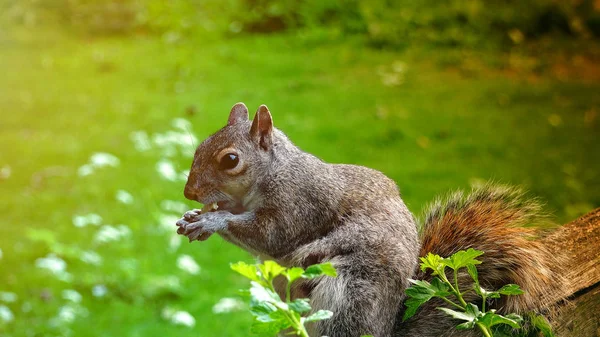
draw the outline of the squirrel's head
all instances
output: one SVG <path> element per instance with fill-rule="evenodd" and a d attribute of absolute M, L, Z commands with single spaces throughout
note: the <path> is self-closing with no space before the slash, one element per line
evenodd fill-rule
<path fill-rule="evenodd" d="M 242 103 L 237 103 L 232 107 L 228 120 L 227 125 L 201 143 L 197 148 L 184 192 L 186 198 L 197 201 L 206 205 L 217 205 L 219 209 L 227 210 L 233 213 L 240 213 L 252 206 L 250 191 L 261 173 L 265 171 L 273 145 L 273 126 L 271 114 L 265 105 L 259 106 L 253 121 L 250 121 L 247 107 Z"/>

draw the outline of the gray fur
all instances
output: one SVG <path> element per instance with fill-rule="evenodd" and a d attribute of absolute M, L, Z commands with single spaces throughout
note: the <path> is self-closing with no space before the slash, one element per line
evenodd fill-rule
<path fill-rule="evenodd" d="M 321 278 L 296 291 L 296 296 L 309 295 L 314 309 L 328 309 L 334 311 L 334 317 L 313 326 L 314 335 L 336 337 L 370 334 L 377 336 L 391 336 L 396 316 L 404 297 L 404 289 L 417 264 L 418 234 L 414 219 L 401 199 L 396 184 L 379 172 L 361 166 L 328 164 L 312 155 L 302 152 L 280 131 L 274 128 L 268 133 L 257 133 L 251 132 L 252 122 L 239 121 L 239 107 L 232 110 L 237 116 L 230 118 L 231 123 L 210 137 L 198 147 L 186 187 L 186 197 L 206 203 L 225 199 L 244 206 L 244 212 L 236 215 L 223 210 L 203 214 L 193 213 L 179 221 L 180 233 L 188 236 L 190 240 L 205 239 L 214 231 L 227 240 L 265 259 L 273 259 L 286 266 L 306 266 L 316 263 L 331 261 L 338 271 L 338 278 Z M 227 147 L 235 148 L 246 166 L 244 174 L 233 177 L 217 170 L 215 154 Z M 226 192 L 237 184 L 239 195 Z M 270 137 L 266 142 L 262 137 Z"/>

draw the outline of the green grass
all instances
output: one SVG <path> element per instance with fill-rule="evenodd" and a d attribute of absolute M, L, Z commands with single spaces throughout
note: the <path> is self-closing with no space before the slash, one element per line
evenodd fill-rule
<path fill-rule="evenodd" d="M 514 74 L 491 66 L 496 62 L 505 63 L 505 56 L 468 54 L 468 61 L 460 51 L 410 48 L 401 52 L 367 49 L 361 41 L 276 35 L 221 40 L 196 38 L 169 45 L 159 37 L 101 38 L 76 37 L 51 29 L 34 33 L 10 30 L 0 37 L 0 168 L 10 166 L 11 176 L 0 181 L 0 290 L 17 293 L 18 301 L 4 304 L 15 314 L 15 321 L 0 326 L 0 332 L 7 336 L 222 336 L 246 336 L 251 320 L 245 312 L 214 315 L 210 308 L 222 297 L 233 297 L 246 282 L 229 270 L 229 262 L 252 259 L 248 254 L 218 238 L 168 248 L 176 226 L 160 220 L 163 214 L 179 215 L 160 209 L 162 200 L 173 200 L 197 207 L 183 198 L 183 179 L 173 182 L 161 178 L 154 167 L 163 156 L 156 146 L 144 153 L 136 150 L 129 135 L 140 129 L 151 135 L 172 131 L 171 120 L 184 117 L 194 125 L 189 132 L 202 139 L 226 123 L 227 113 L 234 102 L 243 101 L 253 110 L 263 103 L 269 106 L 276 124 L 301 148 L 331 162 L 355 163 L 378 169 L 396 180 L 410 209 L 417 214 L 432 198 L 455 188 L 466 188 L 473 182 L 490 180 L 522 186 L 545 202 L 560 224 L 600 206 L 600 158 L 597 151 L 600 126 L 600 84 L 592 81 L 560 80 L 543 69 Z M 93 242 L 97 227 L 75 228 L 71 217 L 91 213 L 100 214 L 105 224 L 125 224 L 133 230 L 130 238 L 105 244 Z M 52 319 L 68 301 L 61 298 L 62 289 L 75 289 L 84 296 L 78 307 L 88 310 L 70 323 L 52 324 Z M 72 281 L 61 281 L 35 265 L 35 260 L 54 251 L 67 262 Z M 100 169 L 90 176 L 78 177 L 77 170 L 96 152 L 107 152 L 120 158 L 120 166 Z M 195 328 L 176 326 L 160 316 L 165 306 L 187 311 L 197 319 Z M 203 269 L 198 275 L 190 275 L 176 267 L 176 259 L 183 254 L 191 255 Z M 169 158 L 180 172 L 188 168 L 194 149 L 190 145 Z M 104 260 L 98 267 L 79 260 L 82 250 L 96 251 Z M 120 188 L 134 195 L 134 204 L 124 205 L 114 198 Z M 109 293 L 100 299 L 90 294 L 96 284 L 106 284 Z M 384 78 L 399 81 L 397 85 L 384 85 Z M 180 283 L 168 282 L 173 275 Z"/>

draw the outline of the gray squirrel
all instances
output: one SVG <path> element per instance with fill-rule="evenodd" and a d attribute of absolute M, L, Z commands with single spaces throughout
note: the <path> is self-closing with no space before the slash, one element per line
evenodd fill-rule
<path fill-rule="evenodd" d="M 362 166 L 327 163 L 299 149 L 279 130 L 274 127 L 271 114 L 265 104 L 259 107 L 253 120 L 249 120 L 248 110 L 242 102 L 232 107 L 226 126 L 198 145 L 184 192 L 185 197 L 206 205 L 202 210 L 187 211 L 177 223 L 178 233 L 187 236 L 190 241 L 207 239 L 214 233 L 264 260 L 271 259 L 282 265 L 303 267 L 329 261 L 337 268 L 338 278 L 326 277 L 294 284 L 291 298 L 309 298 L 314 309 L 327 309 L 335 313 L 331 319 L 321 321 L 309 327 L 311 336 L 345 337 L 367 335 L 378 337 L 401 336 L 478 336 L 476 331 L 462 331 L 452 328 L 457 324 L 434 307 L 444 305 L 434 300 L 426 304 L 408 321 L 402 322 L 404 291 L 409 285 L 408 279 L 428 279 L 432 276 L 418 269 L 418 258 L 430 252 L 447 257 L 459 250 L 474 248 L 484 251 L 483 262 L 478 268 L 481 286 L 496 289 L 507 283 L 516 283 L 525 291 L 524 295 L 510 297 L 490 304 L 501 312 L 524 312 L 545 310 L 551 305 L 547 295 L 561 287 L 563 280 L 559 271 L 550 269 L 560 257 L 551 254 L 535 240 L 536 230 L 528 224 L 539 222 L 539 205 L 534 201 L 524 200 L 519 192 L 513 189 L 488 185 L 474 190 L 468 195 L 457 193 L 446 200 L 439 200 L 430 207 L 420 232 L 415 219 L 402 200 L 396 183 L 382 173 Z M 284 290 L 285 283 L 277 285 Z"/>

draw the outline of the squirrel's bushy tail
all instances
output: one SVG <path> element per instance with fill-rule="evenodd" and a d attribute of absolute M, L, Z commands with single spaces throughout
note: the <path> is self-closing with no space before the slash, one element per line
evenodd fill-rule
<path fill-rule="evenodd" d="M 545 312 L 553 304 L 550 295 L 559 289 L 565 282 L 561 268 L 565 265 L 560 256 L 553 255 L 538 239 L 542 229 L 551 225 L 542 213 L 540 204 L 535 200 L 526 200 L 520 190 L 503 186 L 485 185 L 474 189 L 468 194 L 457 192 L 444 199 L 436 200 L 426 212 L 421 234 L 422 245 L 419 256 L 424 256 L 429 252 L 447 257 L 458 251 L 473 248 L 485 252 L 479 259 L 483 262 L 477 266 L 481 286 L 492 291 L 510 283 L 518 284 L 526 294 L 515 296 L 503 296 L 501 300 L 491 306 L 503 313 Z M 461 336 L 469 334 L 451 328 L 448 319 L 435 309 L 440 303 L 434 302 L 421 308 L 413 318 L 401 325 L 402 334 L 412 336 Z M 432 279 L 431 274 L 418 271 L 415 279 Z M 462 289 L 469 289 L 472 285 L 472 281 L 465 274 L 461 281 L 466 283 Z M 446 320 L 448 324 L 440 324 Z"/>

